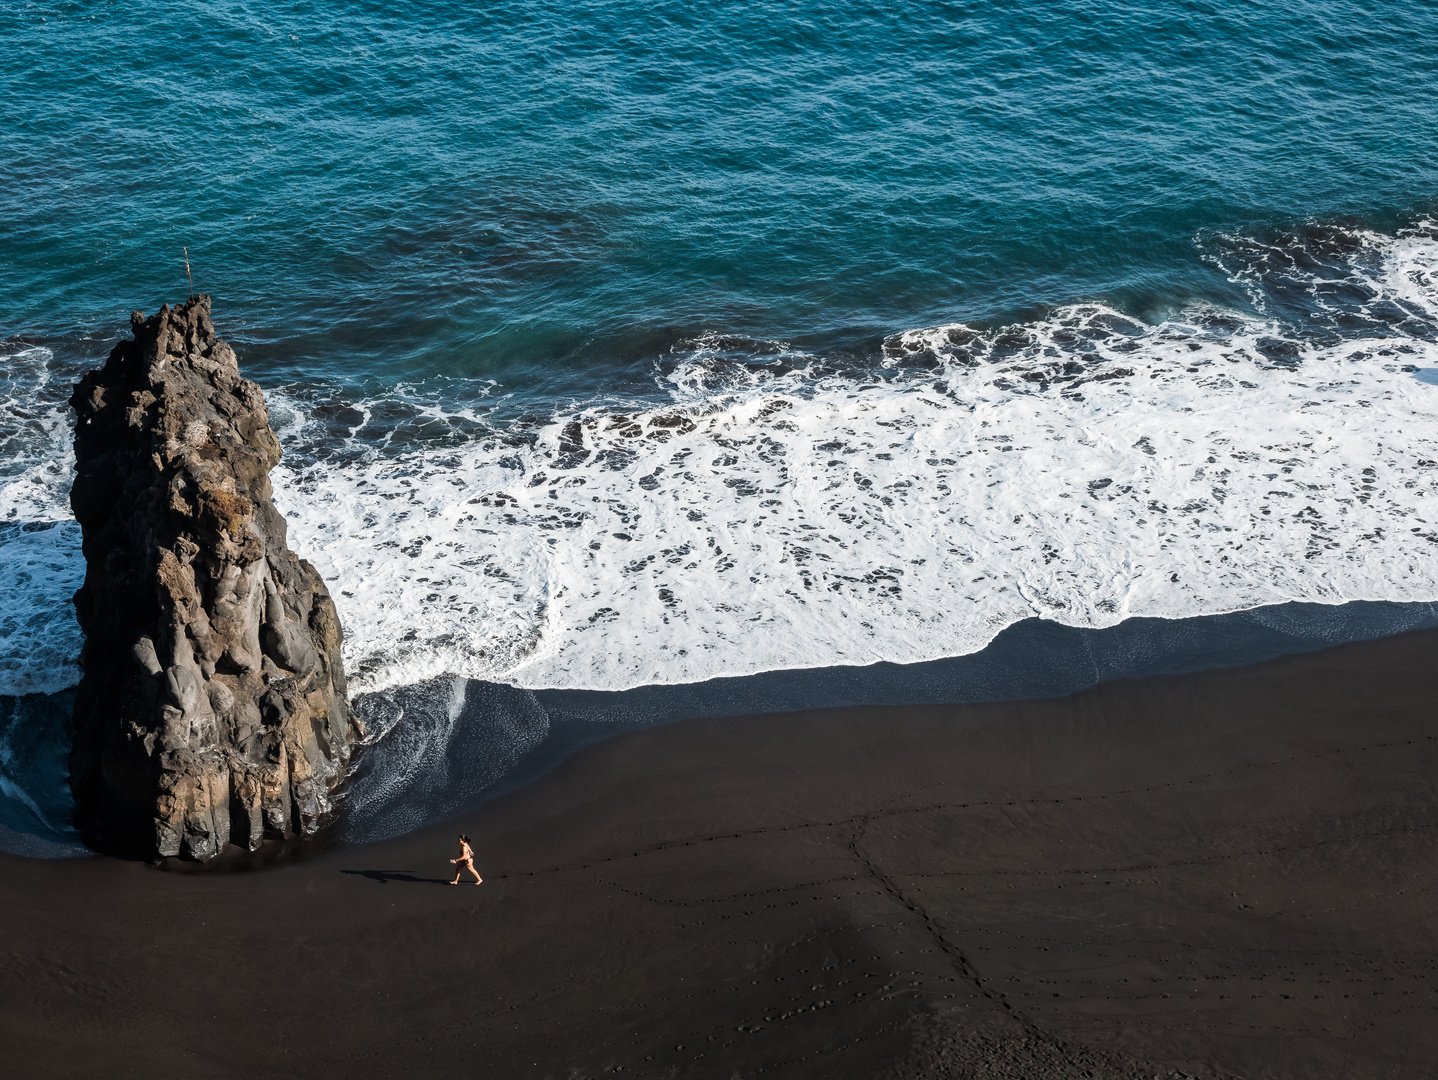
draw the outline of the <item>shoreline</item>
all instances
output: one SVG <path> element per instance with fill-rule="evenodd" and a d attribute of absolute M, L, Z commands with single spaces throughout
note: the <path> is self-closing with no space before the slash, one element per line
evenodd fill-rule
<path fill-rule="evenodd" d="M 389 712 L 401 706 L 408 729 L 403 739 L 383 739 L 366 749 L 337 828 L 348 843 L 385 839 L 463 813 L 529 785 L 576 752 L 625 732 L 676 722 L 859 707 L 979 704 L 1064 697 L 1112 680 L 1174 675 L 1237 666 L 1438 626 L 1438 604 L 1424 602 L 1352 601 L 1336 605 L 1299 602 L 1185 619 L 1133 618 L 1106 628 L 1081 628 L 1035 617 L 1008 627 L 979 653 L 916 663 L 777 670 L 687 684 L 643 686 L 621 691 L 524 688 L 452 676 L 362 696 Z M 370 778 L 380 780 L 381 798 L 371 798 Z"/>
<path fill-rule="evenodd" d="M 1299 602 L 1186 619 L 1132 618 L 1107 628 L 1080 628 L 1036 617 L 1010 626 L 978 653 L 925 662 L 779 670 L 686 684 L 643 686 L 621 691 L 525 688 L 452 675 L 356 696 L 363 712 L 404 713 L 405 738 L 384 738 L 365 747 L 355 775 L 346 780 L 340 813 L 323 830 L 342 843 L 365 843 L 400 835 L 475 808 L 533 783 L 575 752 L 624 732 L 686 720 L 843 708 L 988 703 L 1069 695 L 1115 679 L 1145 678 L 1249 664 L 1438 626 L 1438 602 L 1351 601 L 1334 605 Z M 63 820 L 74 811 L 66 772 L 73 688 L 51 695 L 0 698 L 0 744 L 14 755 L 4 779 L 15 787 L 0 793 L 0 852 L 38 858 L 87 855 L 73 831 L 36 826 L 35 804 L 45 807 L 45 821 Z M 254 859 L 229 850 L 223 861 L 264 866 L 273 861 L 263 850 Z"/>
<path fill-rule="evenodd" d="M 1438 631 L 1428 630 L 1235 668 L 1107 683 L 1065 698 L 969 705 L 856 708 L 681 722 L 623 733 L 568 757 L 534 781 L 450 820 L 389 841 L 341 847 L 255 874 L 172 875 L 113 859 L 37 861 L 0 855 L 0 1048 L 23 1076 L 301 1074 L 572 1076 L 894 1076 L 1253 1076 L 1301 1078 L 1423 1075 L 1438 1059 L 1438 923 L 1430 902 L 1438 887 L 1438 688 L 1431 676 Z M 456 830 L 472 836 L 485 886 L 443 887 Z"/>

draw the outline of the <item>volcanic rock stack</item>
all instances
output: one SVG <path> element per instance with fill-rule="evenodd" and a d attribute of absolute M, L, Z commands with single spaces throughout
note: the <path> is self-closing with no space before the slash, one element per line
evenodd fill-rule
<path fill-rule="evenodd" d="M 116 345 L 104 366 L 81 379 L 70 400 L 77 417 L 72 508 L 83 529 L 86 579 L 74 599 L 84 637 L 71 766 L 77 826 L 92 847 L 131 854 L 212 858 L 230 841 L 255 849 L 265 837 L 313 833 L 332 809 L 331 795 L 344 776 L 361 725 L 348 708 L 338 619 L 328 591 L 314 568 L 287 548 L 285 520 L 274 507 L 268 473 L 281 457 L 260 387 L 240 376 L 234 351 L 214 335 L 208 295 L 176 308 L 132 315 L 133 340 Z"/>

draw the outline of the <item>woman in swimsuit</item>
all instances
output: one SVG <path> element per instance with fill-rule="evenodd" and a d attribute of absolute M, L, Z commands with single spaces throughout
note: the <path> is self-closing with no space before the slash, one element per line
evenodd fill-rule
<path fill-rule="evenodd" d="M 482 883 L 482 879 L 472 864 L 474 855 L 467 836 L 460 835 L 459 839 L 461 850 L 460 857 L 449 861 L 456 866 L 456 875 L 454 880 L 449 883 L 453 885 L 458 885 L 463 869 L 467 868 L 474 877 L 476 885 Z"/>

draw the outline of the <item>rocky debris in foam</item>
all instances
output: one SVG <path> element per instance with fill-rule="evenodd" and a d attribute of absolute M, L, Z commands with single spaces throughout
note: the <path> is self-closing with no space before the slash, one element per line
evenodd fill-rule
<path fill-rule="evenodd" d="M 86 577 L 74 601 L 84 637 L 71 764 L 77 827 L 92 847 L 129 853 L 211 859 L 230 841 L 256 849 L 265 837 L 313 833 L 332 810 L 332 794 L 345 775 L 362 724 L 348 709 L 337 613 L 319 573 L 287 547 L 285 518 L 273 506 L 269 472 L 281 457 L 261 389 L 240 376 L 234 351 L 214 335 L 208 295 L 177 308 L 132 315 L 133 340 L 116 345 L 105 365 L 82 378 L 70 400 L 77 414 L 72 509 L 83 530 Z"/>

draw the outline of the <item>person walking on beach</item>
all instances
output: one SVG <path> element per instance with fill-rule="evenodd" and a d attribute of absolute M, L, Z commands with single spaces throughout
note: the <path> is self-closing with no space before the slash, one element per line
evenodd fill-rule
<path fill-rule="evenodd" d="M 460 834 L 459 841 L 461 850 L 459 858 L 451 859 L 451 863 L 456 865 L 456 876 L 449 884 L 458 885 L 463 869 L 467 868 L 474 877 L 476 886 L 482 882 L 482 878 L 475 869 L 473 863 L 474 854 L 467 836 Z"/>

